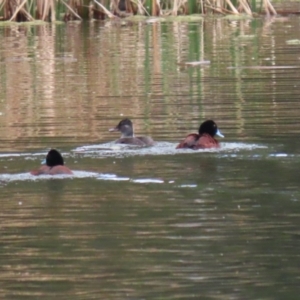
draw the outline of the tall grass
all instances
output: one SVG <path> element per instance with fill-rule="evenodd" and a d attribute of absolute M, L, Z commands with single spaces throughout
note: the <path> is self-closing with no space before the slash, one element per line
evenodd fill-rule
<path fill-rule="evenodd" d="M 270 0 L 0 0 L 0 20 L 7 20 L 20 22 L 24 21 L 41 20 L 46 21 L 82 19 L 100 19 L 122 17 L 129 16 L 135 14 L 152 16 L 181 15 L 186 15 L 198 13 L 205 14 L 217 13 L 224 14 L 244 14 L 251 15 L 254 13 L 264 13 L 268 15 L 275 15 L 276 12 Z"/>

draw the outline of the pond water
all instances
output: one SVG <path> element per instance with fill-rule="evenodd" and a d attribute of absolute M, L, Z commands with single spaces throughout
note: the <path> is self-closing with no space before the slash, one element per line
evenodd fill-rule
<path fill-rule="evenodd" d="M 145 22 L 67 23 L 59 25 L 17 26 L 0 27 L 0 137 L 1 141 L 0 166 L 1 229 L 0 242 L 1 273 L 0 290 L 3 299 L 169 299 L 299 299 L 300 234 L 299 230 L 300 104 L 300 69 L 299 16 L 270 18 L 249 19 L 208 18 L 187 22 L 166 22 L 155 19 Z M 215 119 L 225 137 L 219 150 L 175 150 L 176 145 L 187 133 L 196 131 L 204 119 Z M 112 143 L 119 135 L 107 131 L 125 117 L 132 119 L 136 133 L 150 135 L 157 141 L 153 147 L 141 148 L 125 147 Z M 28 173 L 39 165 L 50 148 L 57 148 L 63 153 L 66 163 L 74 172 L 74 176 L 34 177 Z M 205 64 L 189 65 L 185 63 L 200 61 Z"/>

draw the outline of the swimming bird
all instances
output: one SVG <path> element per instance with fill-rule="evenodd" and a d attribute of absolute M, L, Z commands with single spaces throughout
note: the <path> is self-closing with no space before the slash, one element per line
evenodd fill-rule
<path fill-rule="evenodd" d="M 52 175 L 65 174 L 70 175 L 74 173 L 68 168 L 69 167 L 64 166 L 64 161 L 62 156 L 59 151 L 55 149 L 51 149 L 48 153 L 46 157 L 46 164 L 42 166 L 39 169 L 29 172 L 33 175 Z"/>
<path fill-rule="evenodd" d="M 142 146 L 150 146 L 154 144 L 154 142 L 152 138 L 148 136 L 135 136 L 134 134 L 132 121 L 130 119 L 126 118 L 126 119 L 121 120 L 116 127 L 109 129 L 110 132 L 119 131 L 121 132 L 121 136 L 119 139 L 115 141 L 116 143 L 127 144 Z"/>
<path fill-rule="evenodd" d="M 219 142 L 213 137 L 216 135 L 223 138 L 224 137 L 219 130 L 216 123 L 212 120 L 207 120 L 200 125 L 199 130 L 199 134 L 193 133 L 188 135 L 176 148 L 177 149 L 185 148 L 196 149 L 215 148 L 219 148 L 220 146 Z"/>

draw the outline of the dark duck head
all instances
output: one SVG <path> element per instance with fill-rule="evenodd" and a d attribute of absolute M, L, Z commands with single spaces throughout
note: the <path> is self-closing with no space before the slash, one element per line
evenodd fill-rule
<path fill-rule="evenodd" d="M 53 149 L 51 149 L 48 153 L 46 157 L 46 165 L 50 167 L 53 167 L 59 165 L 64 165 L 64 161 L 62 156 L 57 150 Z"/>
<path fill-rule="evenodd" d="M 217 126 L 217 124 L 212 120 L 207 120 L 200 125 L 199 130 L 199 135 L 207 134 L 213 137 L 216 135 L 222 138 L 224 138 L 224 135 L 222 134 L 221 133 Z"/>

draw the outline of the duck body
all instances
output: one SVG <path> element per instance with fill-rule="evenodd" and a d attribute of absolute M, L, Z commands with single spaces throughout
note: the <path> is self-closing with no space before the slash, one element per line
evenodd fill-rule
<path fill-rule="evenodd" d="M 200 135 L 195 133 L 194 134 L 190 134 L 175 148 L 177 149 L 184 148 L 188 148 L 196 150 L 197 149 L 204 149 L 215 148 L 219 148 L 220 146 L 219 142 L 214 138 L 207 134 Z"/>
<path fill-rule="evenodd" d="M 64 165 L 64 161 L 62 156 L 57 150 L 53 149 L 51 149 L 48 153 L 46 157 L 46 164 L 40 167 L 39 169 L 33 170 L 30 173 L 33 175 L 60 175 L 58 174 L 72 175 L 73 173 L 69 168 Z"/>
<path fill-rule="evenodd" d="M 115 142 L 121 144 L 126 144 L 140 146 L 148 146 L 153 145 L 154 142 L 153 141 L 150 137 L 146 137 L 142 136 L 140 137 L 122 137 L 116 140 Z"/>
<path fill-rule="evenodd" d="M 121 137 L 115 141 L 116 143 L 133 145 L 140 146 L 150 146 L 154 144 L 154 142 L 152 138 L 148 136 L 135 136 L 134 134 L 132 121 L 129 119 L 124 119 L 119 122 L 119 124 L 115 127 L 108 130 L 112 132 L 118 131 L 121 132 Z"/>
<path fill-rule="evenodd" d="M 216 124 L 213 120 L 207 120 L 200 125 L 198 134 L 196 133 L 189 134 L 176 148 L 177 149 L 187 148 L 196 150 L 197 149 L 204 149 L 219 148 L 220 146 L 219 142 L 213 137 L 216 135 L 221 136 L 219 137 L 224 137 L 219 130 Z"/>

